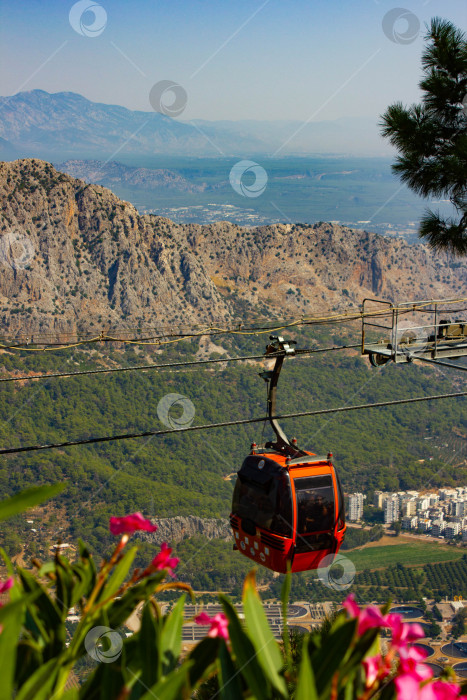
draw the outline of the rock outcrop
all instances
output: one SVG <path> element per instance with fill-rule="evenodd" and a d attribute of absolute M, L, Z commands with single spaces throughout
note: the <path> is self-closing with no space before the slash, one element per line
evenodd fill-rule
<path fill-rule="evenodd" d="M 158 530 L 154 533 L 147 533 L 143 532 L 139 533 L 141 539 L 159 544 L 165 541 L 171 543 L 175 543 L 185 539 L 200 535 L 206 539 L 218 539 L 227 540 L 232 539 L 232 531 L 227 520 L 208 518 L 203 518 L 195 516 L 176 516 L 171 518 L 157 519 L 152 519 L 158 525 Z"/>
<path fill-rule="evenodd" d="M 396 301 L 466 295 L 467 288 L 467 267 L 446 254 L 435 254 L 426 247 L 328 223 L 309 225 L 273 225 L 247 229 L 224 221 L 209 225 L 179 225 L 158 216 L 140 216 L 134 207 L 99 185 L 90 185 L 55 170 L 49 163 L 35 159 L 26 159 L 0 164 L 0 334 L 16 337 L 26 332 L 71 338 L 75 333 L 94 335 L 114 329 L 156 328 L 244 322 L 258 317 L 282 319 L 333 310 L 358 307 L 363 297 L 379 296 Z"/>

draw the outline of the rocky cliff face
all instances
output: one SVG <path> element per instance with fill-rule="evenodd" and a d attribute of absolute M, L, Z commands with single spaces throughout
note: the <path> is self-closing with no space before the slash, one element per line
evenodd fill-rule
<path fill-rule="evenodd" d="M 141 539 L 159 544 L 165 541 L 171 543 L 175 543 L 188 538 L 196 536 L 201 536 L 207 539 L 219 539 L 228 540 L 232 539 L 232 531 L 227 521 L 221 519 L 207 518 L 203 518 L 195 516 L 177 516 L 175 517 L 155 520 L 158 530 L 154 533 L 139 533 Z"/>
<path fill-rule="evenodd" d="M 433 254 L 423 245 L 411 246 L 402 241 L 386 239 L 374 234 L 325 223 L 311 225 L 277 225 L 246 229 L 223 221 L 209 226 L 177 224 L 157 216 L 140 216 L 134 207 L 100 186 L 90 185 L 55 170 L 50 164 L 32 158 L 0 164 L 0 332 L 11 336 L 25 328 L 31 333 L 73 334 L 77 331 L 95 333 L 115 327 L 174 326 L 238 321 L 260 317 L 283 318 L 339 308 L 357 307 L 364 296 L 377 296 L 399 301 L 421 298 L 443 298 L 467 293 L 467 267 L 444 254 Z"/>

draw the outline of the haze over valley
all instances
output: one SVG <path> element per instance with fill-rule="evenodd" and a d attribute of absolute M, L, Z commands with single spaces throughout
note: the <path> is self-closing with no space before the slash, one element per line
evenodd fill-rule
<path fill-rule="evenodd" d="M 155 213 L 181 223 L 207 224 L 224 220 L 249 226 L 277 223 L 313 223 L 317 221 L 331 221 L 354 228 L 366 228 L 384 235 L 401 236 L 414 243 L 417 239 L 417 221 L 428 204 L 399 183 L 392 173 L 388 147 L 379 135 L 376 121 L 354 119 L 310 124 L 298 132 L 302 142 L 298 148 L 287 138 L 298 129 L 294 123 L 223 122 L 218 124 L 199 121 L 184 123 L 163 114 L 132 111 L 119 106 L 94 103 L 75 93 L 55 93 L 36 90 L 0 99 L 0 153 L 6 161 L 25 156 L 51 160 L 58 169 L 93 184 L 101 184 L 135 205 L 141 213 Z M 232 170 L 240 162 L 253 163 L 264 180 L 263 190 L 251 197 L 247 187 L 255 182 L 256 173 L 247 171 L 241 178 L 247 189 L 236 191 L 230 181 Z M 441 212 L 451 212 L 449 202 L 435 202 Z"/>

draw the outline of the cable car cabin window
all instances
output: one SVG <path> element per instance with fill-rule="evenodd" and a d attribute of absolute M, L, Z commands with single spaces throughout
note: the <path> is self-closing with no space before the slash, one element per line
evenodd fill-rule
<path fill-rule="evenodd" d="M 233 496 L 232 510 L 243 519 L 249 520 L 257 526 L 285 537 L 292 537 L 292 504 L 290 482 L 288 474 L 274 475 L 262 484 L 239 473 Z"/>
<path fill-rule="evenodd" d="M 296 553 L 304 553 L 312 551 L 320 551 L 324 550 L 335 551 L 335 540 L 332 534 L 328 532 L 324 532 L 316 534 L 309 534 L 306 536 L 297 535 L 295 549 Z"/>
<path fill-rule="evenodd" d="M 316 476 L 295 478 L 294 482 L 295 486 L 297 506 L 297 534 L 302 535 L 332 530 L 334 526 L 334 492 L 332 479 L 331 475 Z"/>

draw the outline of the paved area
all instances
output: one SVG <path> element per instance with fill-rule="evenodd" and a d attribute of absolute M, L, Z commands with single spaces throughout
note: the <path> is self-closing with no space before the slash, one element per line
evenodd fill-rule
<path fill-rule="evenodd" d="M 467 635 L 454 642 L 450 641 L 448 635 L 450 627 L 450 621 L 454 613 L 450 603 L 439 603 L 438 607 L 443 615 L 443 621 L 439 623 L 442 630 L 442 639 L 435 641 L 425 637 L 418 645 L 428 650 L 427 663 L 432 666 L 435 675 L 439 675 L 445 666 L 453 666 L 459 679 L 467 679 Z M 310 603 L 303 601 L 298 601 L 288 607 L 288 626 L 305 632 L 317 627 L 340 606 L 332 602 L 316 603 Z M 208 627 L 198 625 L 193 622 L 193 618 L 203 610 L 212 616 L 223 611 L 222 605 L 215 603 L 204 605 L 185 604 L 185 622 L 182 633 L 183 650 L 187 650 L 205 637 Z M 277 603 L 264 604 L 265 613 L 274 635 L 278 639 L 282 638 L 283 622 L 281 605 Z M 417 622 L 426 628 L 428 621 L 421 616 L 413 617 L 416 611 L 416 605 L 405 606 L 411 609 L 410 622 Z M 130 628 L 135 632 L 139 627 L 139 617 L 138 613 L 132 616 Z M 235 607 L 241 620 L 243 617 L 242 606 L 236 603 Z M 163 603 L 162 608 L 163 614 L 167 611 L 168 605 Z M 383 640 L 383 645 L 387 645 L 387 640 Z"/>
<path fill-rule="evenodd" d="M 326 617 L 333 613 L 336 606 L 332 603 L 315 603 L 297 602 L 288 607 L 288 626 L 305 632 L 309 631 L 315 627 L 319 627 Z M 203 610 L 212 616 L 223 611 L 220 604 L 209 604 L 205 606 L 187 604 L 185 608 L 185 616 L 186 622 L 183 628 L 183 640 L 185 644 L 194 643 L 202 639 L 206 635 L 207 627 L 189 623 L 191 619 Z M 283 628 L 283 620 L 281 606 L 277 604 L 264 604 L 265 613 L 274 635 L 277 639 L 281 639 Z M 238 603 L 235 607 L 240 617 L 243 618 L 242 606 Z"/>

